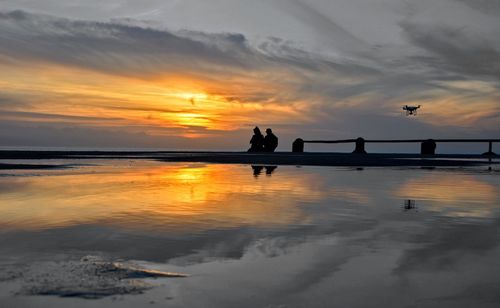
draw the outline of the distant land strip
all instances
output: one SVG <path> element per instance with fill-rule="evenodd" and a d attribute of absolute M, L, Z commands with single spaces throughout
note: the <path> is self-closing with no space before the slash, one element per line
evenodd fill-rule
<path fill-rule="evenodd" d="M 24 164 L 0 163 L 0 170 L 11 170 L 15 169 L 19 170 L 20 169 L 31 170 L 52 169 L 60 169 L 69 168 L 71 167 L 67 165 L 37 164 Z"/>

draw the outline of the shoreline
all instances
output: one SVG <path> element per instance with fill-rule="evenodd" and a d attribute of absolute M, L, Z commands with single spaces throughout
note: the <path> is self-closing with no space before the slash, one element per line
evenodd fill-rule
<path fill-rule="evenodd" d="M 34 151 L 0 150 L 0 159 L 20 161 L 16 163 L 0 163 L 0 169 L 49 169 L 65 167 L 69 165 L 39 164 L 24 164 L 21 160 L 40 160 L 73 159 L 83 160 L 92 159 L 135 159 L 154 160 L 164 162 L 190 162 L 234 164 L 279 165 L 329 166 L 376 167 L 407 166 L 413 167 L 466 166 L 488 165 L 500 163 L 500 155 L 486 156 L 475 154 L 443 154 L 429 155 L 394 153 L 379 153 L 361 154 L 326 152 L 310 152 L 300 153 L 286 152 L 264 153 L 233 152 L 181 151 L 57 151 Z"/>

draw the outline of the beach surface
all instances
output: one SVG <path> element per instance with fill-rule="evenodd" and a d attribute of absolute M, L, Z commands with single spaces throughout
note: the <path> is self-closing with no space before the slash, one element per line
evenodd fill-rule
<path fill-rule="evenodd" d="M 158 154 L 156 158 L 150 153 L 141 155 L 87 155 L 90 159 L 3 159 L 4 164 L 67 166 L 48 169 L 3 169 L 0 173 L 0 307 L 40 308 L 143 307 L 331 307 L 330 302 L 340 307 L 498 307 L 497 289 L 500 272 L 500 198 L 498 165 L 447 167 L 341 167 L 268 165 L 270 155 L 255 155 L 228 153 L 222 158 L 212 153 Z M 168 162 L 164 158 L 204 160 L 212 159 L 262 158 L 265 165 L 236 163 Z"/>

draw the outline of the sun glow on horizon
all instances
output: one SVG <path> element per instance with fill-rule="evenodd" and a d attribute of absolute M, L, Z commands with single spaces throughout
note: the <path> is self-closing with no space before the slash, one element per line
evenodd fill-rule
<path fill-rule="evenodd" d="M 122 131 L 128 134 L 193 139 L 212 137 L 219 138 L 226 132 L 246 130 L 257 123 L 271 123 L 275 126 L 282 125 L 306 126 L 331 120 L 322 118 L 326 111 L 334 115 L 347 111 L 361 112 L 370 106 L 371 96 L 367 94 L 358 100 L 335 101 L 332 106 L 317 93 L 311 97 L 288 95 L 289 90 L 279 83 L 271 83 L 260 80 L 258 76 L 234 78 L 230 81 L 223 82 L 177 72 L 164 76 L 154 76 L 150 78 L 104 73 L 88 69 L 43 63 L 19 67 L 0 62 L 1 75 L 0 84 L 3 95 L 21 103 L 8 105 L 7 110 L 0 113 L 0 120 L 20 122 L 27 126 L 41 124 L 62 127 L 79 127 L 105 131 Z M 470 128 L 483 118 L 494 123 L 495 118 L 488 120 L 488 115 L 498 111 L 495 101 L 470 101 L 464 106 L 459 98 L 437 93 L 442 96 L 439 100 L 407 100 L 408 104 L 424 105 L 421 111 L 422 116 L 415 120 L 437 125 L 456 125 Z M 392 102 L 398 111 L 402 103 Z M 466 83 L 467 91 L 475 85 Z M 284 78 L 282 71 L 277 75 Z M 483 85 L 481 89 L 490 90 Z"/>
<path fill-rule="evenodd" d="M 296 108 L 303 108 L 303 104 L 285 104 L 273 102 L 263 102 L 246 98 L 254 94 L 242 92 L 235 93 L 229 84 L 223 90 L 221 85 L 181 75 L 149 79 L 141 79 L 132 77 L 111 75 L 85 69 L 40 64 L 20 70 L 16 67 L 0 64 L 6 77 L 0 80 L 0 85 L 6 95 L 23 98 L 27 105 L 13 105 L 7 113 L 0 115 L 1 119 L 31 122 L 60 123 L 64 122 L 86 127 L 116 127 L 138 133 L 143 132 L 154 135 L 172 134 L 169 130 L 175 130 L 176 135 L 188 138 L 205 137 L 209 131 L 228 131 L 237 130 L 254 123 L 256 118 L 259 122 L 278 123 L 286 123 L 299 114 Z M 250 91 L 255 91 L 249 83 Z M 238 91 L 245 90 L 238 86 Z M 43 76 L 38 73 L 44 71 Z"/>

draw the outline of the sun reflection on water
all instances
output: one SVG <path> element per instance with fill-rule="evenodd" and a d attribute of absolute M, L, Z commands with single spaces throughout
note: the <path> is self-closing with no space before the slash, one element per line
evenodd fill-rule
<path fill-rule="evenodd" d="M 176 230 L 203 228 L 226 228 L 245 225 L 275 225 L 307 222 L 307 216 L 302 213 L 298 204 L 302 201 L 320 200 L 324 194 L 315 189 L 309 176 L 280 178 L 279 174 L 256 181 L 249 166 L 238 166 L 189 164 L 180 165 L 138 167 L 124 170 L 110 169 L 94 173 L 9 179 L 22 188 L 3 195 L 0 201 L 0 224 L 15 229 L 40 229 L 92 223 L 117 225 L 129 228 L 148 228 Z"/>

